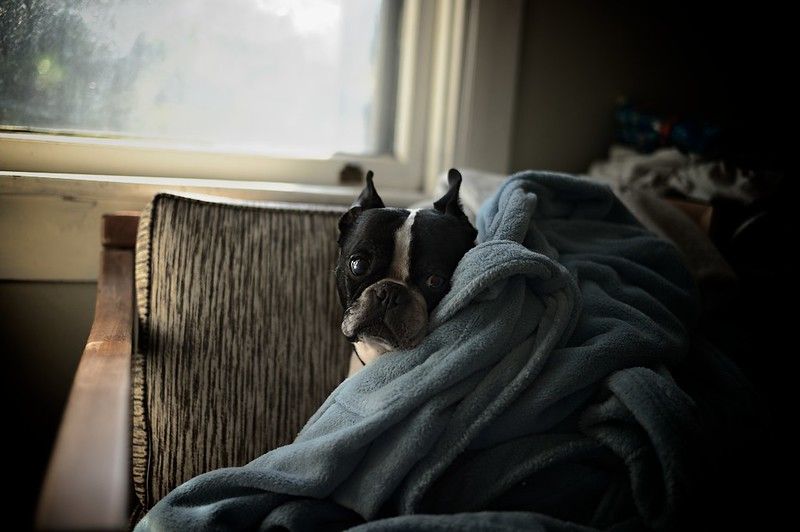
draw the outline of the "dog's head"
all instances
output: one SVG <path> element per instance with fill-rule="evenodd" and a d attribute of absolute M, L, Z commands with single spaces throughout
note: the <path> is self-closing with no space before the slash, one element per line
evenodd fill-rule
<path fill-rule="evenodd" d="M 379 352 L 409 348 L 418 344 L 426 334 L 429 313 L 450 289 L 450 279 L 460 259 L 475 243 L 477 232 L 463 212 L 458 197 L 462 175 L 453 168 L 448 175 L 449 191 L 428 209 L 411 210 L 385 207 L 373 184 L 371 170 L 367 175 L 365 187 L 356 201 L 339 221 L 339 242 L 340 252 L 335 271 L 338 293 L 345 312 L 341 329 L 350 342 L 361 342 L 378 348 Z"/>

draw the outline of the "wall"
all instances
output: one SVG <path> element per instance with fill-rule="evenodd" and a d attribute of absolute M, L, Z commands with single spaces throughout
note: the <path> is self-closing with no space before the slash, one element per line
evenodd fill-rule
<path fill-rule="evenodd" d="M 7 506 L 14 509 L 14 514 L 22 520 L 19 529 L 29 529 L 38 493 L 73 375 L 89 331 L 94 309 L 95 283 L 18 282 L 0 281 L 0 345 L 4 360 L 4 391 L 6 395 L 5 426 L 15 428 L 6 432 L 4 440 L 10 447 L 4 454 L 13 459 L 4 466 L 4 473 L 15 479 Z"/>
<path fill-rule="evenodd" d="M 719 121 L 728 127 L 739 146 L 737 153 L 757 148 L 773 149 L 785 103 L 790 101 L 788 77 L 788 22 L 793 19 L 769 3 L 741 5 L 722 4 L 724 11 L 708 5 L 623 0 L 612 2 L 529 0 L 525 8 L 512 154 L 512 171 L 531 168 L 584 172 L 593 159 L 605 157 L 612 135 L 614 102 L 622 95 L 630 96 L 662 113 L 687 113 Z"/>

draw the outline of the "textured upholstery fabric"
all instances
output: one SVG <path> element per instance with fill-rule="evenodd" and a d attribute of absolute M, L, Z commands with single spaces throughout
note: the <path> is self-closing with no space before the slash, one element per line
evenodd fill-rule
<path fill-rule="evenodd" d="M 133 363 L 133 477 L 135 492 L 142 508 L 147 509 L 180 483 L 198 474 L 215 468 L 244 464 L 272 448 L 291 442 L 300 428 L 347 373 L 350 347 L 340 331 L 341 310 L 335 294 L 333 268 L 336 255 L 336 222 L 342 211 L 335 207 L 232 203 L 161 194 L 155 197 L 141 218 L 136 255 L 138 338 Z"/>

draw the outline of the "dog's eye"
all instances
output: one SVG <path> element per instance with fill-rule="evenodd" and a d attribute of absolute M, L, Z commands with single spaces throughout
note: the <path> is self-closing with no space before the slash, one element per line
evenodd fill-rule
<path fill-rule="evenodd" d="M 426 280 L 426 284 L 429 288 L 434 289 L 439 289 L 443 287 L 446 283 L 446 279 L 440 276 L 436 275 L 430 275 Z"/>
<path fill-rule="evenodd" d="M 360 257 L 352 257 L 349 264 L 351 272 L 356 276 L 360 276 L 364 275 L 367 271 L 369 267 L 369 263 L 367 259 Z"/>

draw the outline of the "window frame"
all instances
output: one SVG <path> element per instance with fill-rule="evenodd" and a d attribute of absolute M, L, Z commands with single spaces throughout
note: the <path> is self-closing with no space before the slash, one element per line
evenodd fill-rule
<path fill-rule="evenodd" d="M 327 157 L 281 157 L 251 150 L 219 149 L 202 145 L 125 137 L 114 135 L 101 136 L 63 133 L 14 127 L 0 127 L 0 169 L 5 171 L 182 178 L 283 182 L 314 185 L 339 185 L 339 174 L 347 163 L 374 170 L 384 186 L 407 190 L 420 190 L 423 186 L 426 116 L 431 71 L 435 53 L 431 54 L 436 3 L 423 0 L 405 0 L 400 14 L 398 72 L 393 150 L 391 154 L 371 155 L 337 154 Z"/>

